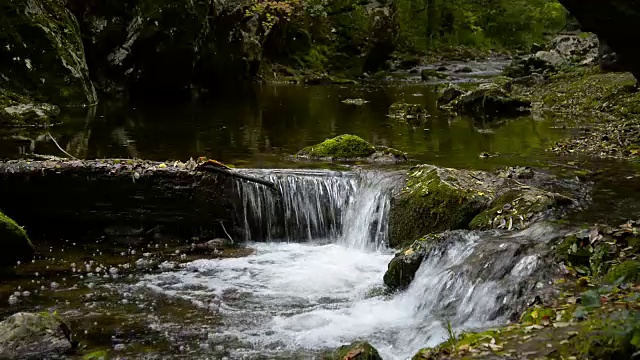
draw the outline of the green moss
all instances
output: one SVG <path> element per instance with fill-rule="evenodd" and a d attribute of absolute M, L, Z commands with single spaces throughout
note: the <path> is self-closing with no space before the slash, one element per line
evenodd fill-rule
<path fill-rule="evenodd" d="M 52 102 L 63 105 L 95 104 L 97 100 L 95 90 L 90 79 L 78 22 L 71 12 L 65 6 L 65 2 L 46 0 L 36 0 L 27 2 L 9 2 L 0 16 L 0 21 L 3 25 L 3 30 L 0 34 L 0 42 L 6 45 L 6 61 L 0 62 L 0 72 L 10 76 L 3 86 L 9 89 L 30 94 L 37 102 Z"/>
<path fill-rule="evenodd" d="M 0 243 L 2 243 L 3 250 L 0 256 L 0 268 L 7 267 L 15 265 L 17 261 L 22 261 L 29 260 L 33 257 L 34 251 L 33 246 L 24 229 L 18 225 L 15 221 L 0 212 Z"/>
<path fill-rule="evenodd" d="M 627 260 L 615 266 L 610 270 L 606 273 L 603 280 L 610 283 L 613 283 L 621 279 L 622 279 L 626 282 L 636 282 L 640 280 L 640 261 L 636 260 Z"/>
<path fill-rule="evenodd" d="M 367 157 L 373 154 L 376 150 L 376 148 L 358 136 L 346 134 L 348 135 L 341 135 L 331 139 L 326 140 L 322 143 L 304 148 L 296 156 L 319 158 L 358 158 Z"/>
<path fill-rule="evenodd" d="M 406 185 L 399 196 L 393 199 L 390 212 L 390 247 L 400 247 L 426 234 L 447 230 L 468 228 L 470 221 L 486 206 L 488 199 L 486 195 L 475 190 L 459 184 L 455 175 L 464 176 L 454 171 L 450 174 L 454 177 L 446 176 L 444 182 L 437 168 L 427 165 L 422 165 L 409 172 Z"/>
<path fill-rule="evenodd" d="M 353 360 L 382 360 L 377 350 L 367 342 L 354 342 L 353 344 L 347 345 L 342 346 L 334 352 L 326 356 L 325 355 L 325 360 L 342 360 L 346 359 Z"/>
<path fill-rule="evenodd" d="M 391 105 L 389 109 L 389 117 L 399 119 L 412 120 L 416 119 L 418 120 L 423 118 L 428 114 L 425 108 L 419 105 L 415 104 L 410 104 L 402 102 L 396 102 Z"/>
<path fill-rule="evenodd" d="M 55 106 L 48 104 L 42 104 L 36 103 L 28 97 L 4 89 L 0 89 L 0 127 L 40 127 L 48 125 L 52 119 L 56 117 L 59 113 L 59 109 Z"/>
<path fill-rule="evenodd" d="M 522 314 L 520 318 L 520 322 L 526 324 L 548 324 L 556 319 L 556 311 L 551 308 L 535 306 L 528 309 Z"/>

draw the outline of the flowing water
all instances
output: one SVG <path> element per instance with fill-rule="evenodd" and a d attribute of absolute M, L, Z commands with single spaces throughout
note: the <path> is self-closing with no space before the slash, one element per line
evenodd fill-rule
<path fill-rule="evenodd" d="M 43 279 L 36 274 L 19 283 L 0 283 L 0 315 L 22 310 L 38 312 L 51 305 L 88 331 L 87 338 L 107 347 L 128 346 L 117 351 L 127 358 L 251 359 L 313 359 L 321 352 L 357 340 L 369 340 L 387 360 L 408 359 L 421 347 L 436 345 L 447 337 L 447 321 L 457 330 L 483 328 L 505 323 L 549 280 L 548 243 L 563 232 L 556 225 L 538 224 L 516 233 L 455 231 L 448 233 L 442 243 L 430 249 L 411 286 L 401 293 L 385 294 L 382 277 L 395 252 L 387 248 L 387 221 L 391 195 L 402 184 L 399 173 L 368 170 L 311 170 L 314 164 L 289 162 L 285 155 L 338 134 L 354 133 L 378 145 L 400 148 L 422 163 L 487 169 L 506 165 L 545 164 L 544 146 L 564 136 L 566 131 L 553 128 L 548 118 L 531 117 L 509 120 L 500 127 L 442 114 L 435 107 L 436 89 L 431 86 L 407 84 L 398 86 L 265 86 L 245 93 L 201 100 L 181 106 L 104 104 L 97 110 L 73 119 L 51 131 L 65 150 L 79 157 L 137 157 L 160 160 L 207 156 L 241 167 L 278 168 L 269 170 L 243 169 L 244 173 L 275 182 L 282 198 L 261 186 L 237 182 L 238 206 L 234 211 L 244 231 L 240 240 L 256 251 L 244 257 L 162 263 L 121 277 L 89 265 L 86 271 L 77 271 L 75 262 L 69 265 L 73 248 L 68 244 L 46 263 L 60 268 L 59 276 Z M 58 151 L 43 135 L 25 132 L 0 143 L 4 155 L 30 151 L 59 155 Z M 386 117 L 389 104 L 400 100 L 425 105 L 431 116 L 418 127 Z M 112 249 L 100 244 L 78 253 L 78 265 L 89 255 L 112 251 L 116 256 L 133 258 L 138 265 L 154 261 L 150 253 L 162 245 L 159 240 L 136 252 L 130 248 Z M 601 196 L 620 208 L 615 213 L 624 215 L 627 208 L 619 199 L 638 199 L 625 193 L 612 200 L 609 192 L 601 191 Z M 341 103 L 346 98 L 363 98 L 370 102 L 359 108 Z M 500 153 L 496 158 L 478 159 L 479 152 Z M 161 341 L 170 344 L 161 349 Z"/>
<path fill-rule="evenodd" d="M 397 175 L 373 172 L 360 173 L 263 171 L 253 170 L 252 175 L 260 175 L 275 182 L 286 195 L 279 203 L 272 192 L 250 184 L 239 184 L 244 202 L 249 243 L 256 251 L 254 255 L 232 259 L 202 259 L 184 264 L 176 271 L 145 275 L 137 282 L 120 288 L 125 293 L 151 291 L 188 301 L 205 310 L 222 314 L 222 325 L 201 335 L 200 346 L 207 348 L 224 347 L 229 359 L 264 358 L 314 358 L 318 352 L 360 339 L 366 339 L 377 347 L 385 359 L 407 359 L 422 347 L 435 345 L 446 338 L 445 322 L 449 320 L 456 329 L 481 328 L 506 321 L 524 300 L 521 294 L 530 294 L 544 277 L 545 244 L 559 234 L 557 229 L 548 225 L 539 225 L 519 233 L 508 235 L 497 233 L 451 232 L 443 243 L 432 249 L 418 272 L 417 278 L 407 291 L 396 294 L 382 294 L 382 277 L 393 254 L 386 246 L 386 222 L 390 193 L 398 183 Z"/>

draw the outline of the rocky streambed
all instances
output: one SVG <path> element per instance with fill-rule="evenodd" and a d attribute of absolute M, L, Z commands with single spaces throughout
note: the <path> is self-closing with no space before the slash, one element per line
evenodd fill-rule
<path fill-rule="evenodd" d="M 525 168 L 510 168 L 492 173 L 423 166 L 389 172 L 357 167 L 350 171 L 236 170 L 275 183 L 284 196 L 280 196 L 263 186 L 194 171 L 196 162 L 153 162 L 115 159 L 91 161 L 52 159 L 2 162 L 2 183 L 3 211 L 26 226 L 36 250 L 36 257 L 11 267 L 2 282 L 3 315 L 11 316 L 1 324 L 9 327 L 8 356 L 28 357 L 27 347 L 38 356 L 63 352 L 69 356 L 123 356 L 137 358 L 190 357 L 239 358 L 317 358 L 344 356 L 341 352 L 367 353 L 367 344 L 336 350 L 340 345 L 359 340 L 369 340 L 385 359 L 404 359 L 428 345 L 434 346 L 446 339 L 447 323 L 459 330 L 484 329 L 518 317 L 535 295 L 546 300 L 558 291 L 549 285 L 559 270 L 549 252 L 573 227 L 550 222 L 589 204 L 590 183 Z M 26 335 L 39 337 L 55 333 L 34 346 Z M 490 268 L 478 260 L 497 259 Z M 388 244 L 399 249 L 405 246 L 395 257 Z M 439 208 L 426 206 L 431 202 L 448 205 Z M 211 208 L 228 217 L 206 213 Z M 53 205 L 46 196 L 60 196 Z"/>

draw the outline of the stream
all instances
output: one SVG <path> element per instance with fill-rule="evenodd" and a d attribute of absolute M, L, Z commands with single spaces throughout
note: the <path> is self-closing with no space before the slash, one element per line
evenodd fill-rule
<path fill-rule="evenodd" d="M 450 118 L 435 111 L 435 88 L 431 85 L 406 84 L 384 87 L 342 86 L 305 87 L 293 86 L 266 86 L 234 100 L 203 100 L 177 107 L 107 104 L 88 116 L 78 116 L 52 131 L 66 150 L 79 157 L 137 157 L 160 160 L 206 155 L 240 167 L 243 173 L 274 182 L 284 196 L 279 199 L 263 187 L 245 183 L 235 183 L 241 205 L 234 211 L 244 225 L 241 241 L 249 250 L 223 258 L 188 258 L 180 240 L 159 237 L 150 243 L 128 243 L 106 237 L 78 242 L 72 239 L 32 239 L 46 252 L 44 258 L 22 266 L 21 276 L 0 283 L 0 317 L 19 311 L 57 310 L 79 333 L 79 337 L 92 349 L 107 349 L 125 359 L 315 359 L 328 350 L 358 340 L 370 341 L 385 360 L 409 360 L 418 350 L 447 340 L 447 323 L 457 331 L 479 329 L 505 324 L 550 278 L 550 243 L 566 230 L 557 224 L 539 223 L 518 232 L 451 231 L 443 242 L 430 250 L 410 287 L 403 292 L 388 294 L 381 280 L 395 251 L 388 248 L 388 214 L 392 193 L 401 188 L 403 172 L 395 168 L 342 167 L 290 162 L 284 155 L 337 134 L 354 133 L 379 145 L 393 146 L 408 152 L 415 161 L 447 166 L 488 170 L 511 164 L 549 166 L 545 146 L 567 134 L 567 130 L 554 128 L 551 119 L 531 116 L 510 120 L 498 127 L 464 118 Z M 589 217 L 574 216 L 575 222 L 590 222 L 606 212 L 612 222 L 638 207 L 638 189 L 618 193 L 614 191 L 617 174 L 632 174 L 626 166 L 612 162 L 598 165 L 601 177 L 611 181 L 593 197 L 598 203 Z M 398 99 L 425 105 L 432 114 L 423 128 L 416 128 L 386 117 L 387 106 Z M 342 99 L 360 97 L 372 101 L 360 108 L 340 103 Z M 0 146 L 17 157 L 24 149 L 5 138 Z M 34 141 L 36 152 L 57 154 L 50 142 Z M 478 159 L 479 152 L 500 153 L 496 158 Z M 631 190 L 636 184 L 621 177 Z M 617 209 L 608 203 L 623 204 Z"/>

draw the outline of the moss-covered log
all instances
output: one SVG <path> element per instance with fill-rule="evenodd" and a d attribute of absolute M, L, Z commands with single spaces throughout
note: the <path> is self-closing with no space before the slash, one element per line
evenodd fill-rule
<path fill-rule="evenodd" d="M 114 159 L 87 161 L 50 160 L 38 161 L 10 161 L 0 163 L 0 207 L 20 223 L 39 233 L 65 235 L 76 234 L 81 235 L 93 230 L 116 226 L 124 226 L 141 230 L 141 235 L 152 229 L 183 235 L 187 237 L 208 233 L 217 237 L 227 237 L 220 223 L 222 221 L 227 231 L 233 234 L 235 221 L 235 208 L 236 200 L 235 181 L 227 176 L 204 173 L 194 171 L 195 164 L 174 163 L 170 164 L 137 160 L 121 160 Z"/>

